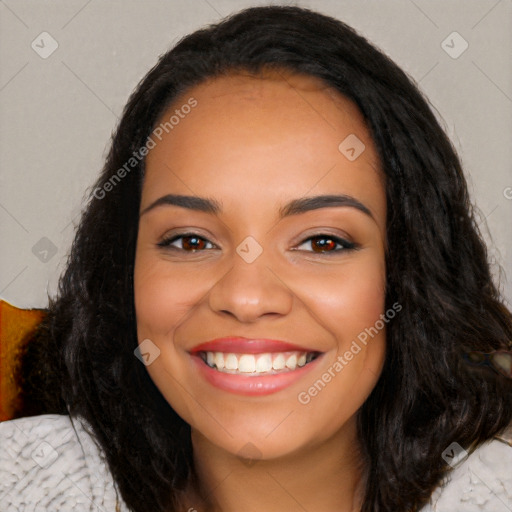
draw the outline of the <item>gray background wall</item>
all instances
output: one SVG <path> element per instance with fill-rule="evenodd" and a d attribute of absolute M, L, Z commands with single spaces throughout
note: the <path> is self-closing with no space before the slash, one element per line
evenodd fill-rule
<path fill-rule="evenodd" d="M 160 55 L 186 33 L 244 7 L 278 2 L 219 0 L 70 0 L 54 1 L 0 0 L 0 241 L 0 297 L 20 307 L 44 307 L 47 303 L 47 293 L 52 294 L 65 262 L 86 189 L 91 186 L 102 165 L 111 133 L 131 91 Z M 507 298 L 512 304 L 512 65 L 512 0 L 312 0 L 292 2 L 330 14 L 348 23 L 380 47 L 420 84 L 461 156 L 468 177 L 471 194 L 481 212 L 482 224 L 496 275 Z M 507 275 L 499 275 L 500 264 Z"/>

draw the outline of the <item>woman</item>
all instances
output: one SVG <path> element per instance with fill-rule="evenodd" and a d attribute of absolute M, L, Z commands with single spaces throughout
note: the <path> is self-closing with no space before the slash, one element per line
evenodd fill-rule
<path fill-rule="evenodd" d="M 20 419 L 1 425 L 2 436 L 10 439 L 3 463 L 7 470 L 5 495 L 13 510 L 27 503 L 56 508 L 113 509 L 115 487 L 119 492 L 116 508 L 140 511 L 213 510 L 417 511 L 497 509 L 510 500 L 512 448 L 500 439 L 512 419 L 510 364 L 512 319 L 491 280 L 485 249 L 472 215 L 465 182 L 457 156 L 418 90 L 397 66 L 342 22 L 293 6 L 248 9 L 212 27 L 195 32 L 162 57 L 137 88 L 127 104 L 106 163 L 79 226 L 65 274 L 36 340 L 45 375 L 58 376 L 58 383 L 41 381 L 43 412 L 59 414 Z"/>

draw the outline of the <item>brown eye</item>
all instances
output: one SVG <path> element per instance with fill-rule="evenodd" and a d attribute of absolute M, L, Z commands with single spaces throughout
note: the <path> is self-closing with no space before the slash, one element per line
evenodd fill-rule
<path fill-rule="evenodd" d="M 305 249 L 301 249 L 307 252 L 324 253 L 336 253 L 356 248 L 356 244 L 332 235 L 316 235 L 305 240 L 300 244 L 299 249 L 304 246 L 309 246 L 311 250 Z"/>
<path fill-rule="evenodd" d="M 183 234 L 170 237 L 163 240 L 157 244 L 160 247 L 176 250 L 179 250 L 189 252 L 197 252 L 213 248 L 213 244 L 206 239 L 195 234 Z"/>
<path fill-rule="evenodd" d="M 203 239 L 198 237 L 192 236 L 184 236 L 186 237 L 182 237 L 182 246 L 184 250 L 201 250 L 205 248 L 206 246 L 206 241 Z"/>
<path fill-rule="evenodd" d="M 336 249 L 337 243 L 333 239 L 329 238 L 317 237 L 311 238 L 311 245 L 314 252 L 329 252 Z"/>

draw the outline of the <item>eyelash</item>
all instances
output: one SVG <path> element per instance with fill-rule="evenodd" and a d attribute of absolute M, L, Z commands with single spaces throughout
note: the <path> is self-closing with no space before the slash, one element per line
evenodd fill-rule
<path fill-rule="evenodd" d="M 354 243 L 342 238 L 333 235 L 323 234 L 317 234 L 309 237 L 305 239 L 298 245 L 299 247 L 304 244 L 315 239 L 323 240 L 328 240 L 342 247 L 329 251 L 306 251 L 318 254 L 323 254 L 338 253 L 346 251 L 354 250 L 358 248 L 357 244 Z M 173 235 L 164 239 L 157 243 L 158 247 L 166 249 L 192 253 L 202 252 L 202 250 L 193 249 L 189 251 L 178 247 L 172 246 L 171 244 L 178 240 L 186 238 L 193 238 L 205 242 L 214 246 L 214 244 L 205 238 L 194 233 L 182 233 L 184 234 Z"/>

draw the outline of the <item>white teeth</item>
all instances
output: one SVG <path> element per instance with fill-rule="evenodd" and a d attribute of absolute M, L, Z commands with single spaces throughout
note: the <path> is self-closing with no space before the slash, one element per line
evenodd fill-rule
<path fill-rule="evenodd" d="M 238 370 L 241 372 L 247 373 L 251 373 L 256 371 L 256 363 L 254 355 L 250 355 L 246 354 L 247 355 L 243 355 L 239 358 L 238 365 Z"/>
<path fill-rule="evenodd" d="M 279 354 L 275 357 L 274 357 L 272 366 L 274 370 L 281 370 L 285 368 L 285 359 L 283 355 L 281 354 Z"/>
<path fill-rule="evenodd" d="M 272 368 L 272 357 L 270 353 L 266 353 L 259 356 L 256 361 L 256 371 L 259 372 L 267 372 L 271 370 Z"/>
<path fill-rule="evenodd" d="M 231 354 L 227 354 L 225 361 L 225 368 L 229 370 L 237 370 L 238 368 L 238 361 L 236 356 L 237 355 L 229 353 Z"/>
<path fill-rule="evenodd" d="M 252 354 L 242 354 L 215 352 L 202 352 L 202 358 L 209 366 L 222 372 L 233 373 L 237 372 L 256 375 L 256 374 L 273 373 L 285 371 L 292 371 L 304 366 L 316 358 L 316 354 L 303 352 L 294 351 L 294 352 Z"/>
<path fill-rule="evenodd" d="M 224 354 L 221 352 L 216 352 L 214 356 L 214 363 L 217 368 L 217 369 L 221 370 L 224 369 L 224 364 L 225 366 L 224 359 Z M 208 360 L 208 352 L 207 354 L 207 362 Z"/>
<path fill-rule="evenodd" d="M 295 354 L 291 354 L 286 361 L 286 367 L 291 370 L 295 370 L 297 366 L 297 357 Z"/>

